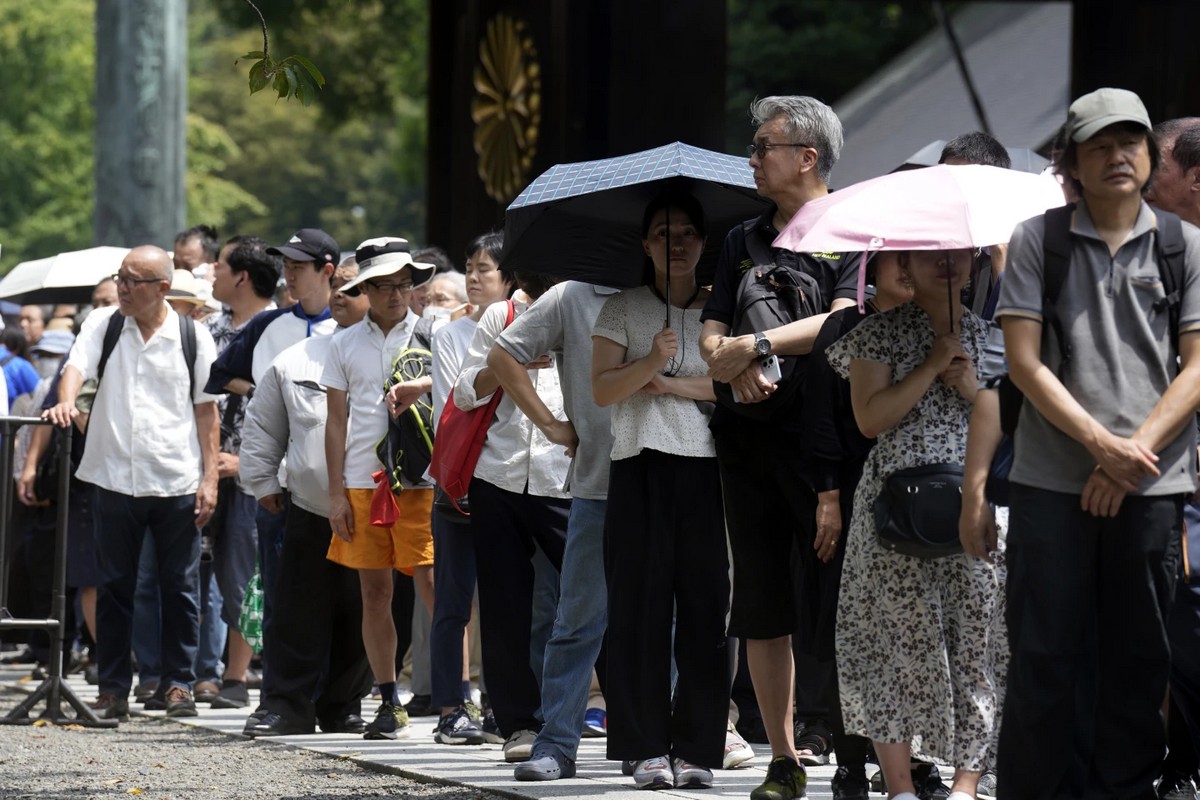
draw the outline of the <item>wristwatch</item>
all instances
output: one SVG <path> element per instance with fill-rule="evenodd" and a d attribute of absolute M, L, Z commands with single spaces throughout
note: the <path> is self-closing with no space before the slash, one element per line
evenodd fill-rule
<path fill-rule="evenodd" d="M 755 344 L 754 344 L 756 355 L 764 358 L 770 355 L 772 344 L 761 332 L 755 332 Z"/>

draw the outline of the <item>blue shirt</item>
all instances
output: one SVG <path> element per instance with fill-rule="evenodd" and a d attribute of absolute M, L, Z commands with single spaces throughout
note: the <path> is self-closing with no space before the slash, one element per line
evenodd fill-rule
<path fill-rule="evenodd" d="M 6 383 L 10 403 L 20 395 L 32 392 L 40 382 L 40 376 L 29 360 L 18 356 L 14 356 L 4 347 L 0 344 L 0 361 L 3 361 L 2 369 Z"/>

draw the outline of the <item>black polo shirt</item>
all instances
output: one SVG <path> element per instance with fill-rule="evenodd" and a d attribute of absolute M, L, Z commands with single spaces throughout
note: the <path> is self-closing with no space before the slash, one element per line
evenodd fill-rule
<path fill-rule="evenodd" d="M 835 298 L 856 298 L 858 270 L 861 253 L 830 253 L 808 254 L 770 247 L 776 263 L 810 274 L 820 285 L 823 306 L 822 311 L 826 313 Z M 702 321 L 714 320 L 731 327 L 737 303 L 737 293 L 743 274 L 754 265 L 746 241 L 746 233 L 743 225 L 736 225 L 726 236 L 718 262 L 711 293 L 701 316 Z M 793 398 L 779 409 L 772 421 L 789 430 L 801 430 L 802 392 L 795 392 Z M 753 229 L 769 248 L 779 233 L 772 223 L 777 207 L 773 207 L 756 220 Z M 739 415 L 718 403 L 712 422 L 714 426 L 725 424 Z M 801 360 L 794 374 L 802 379 L 806 356 L 785 356 Z"/>

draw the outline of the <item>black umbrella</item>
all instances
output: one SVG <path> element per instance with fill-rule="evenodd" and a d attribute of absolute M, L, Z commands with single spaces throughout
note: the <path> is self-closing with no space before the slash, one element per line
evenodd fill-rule
<path fill-rule="evenodd" d="M 678 187 L 691 193 L 705 210 L 708 244 L 696 271 L 700 283 L 710 282 L 725 232 L 741 221 L 761 215 L 770 203 L 758 195 L 746 157 L 722 154 L 677 142 L 650 150 L 603 160 L 555 165 L 527 187 L 506 210 L 504 268 L 540 272 L 599 285 L 628 289 L 645 283 L 641 225 L 645 207 L 666 188 Z"/>

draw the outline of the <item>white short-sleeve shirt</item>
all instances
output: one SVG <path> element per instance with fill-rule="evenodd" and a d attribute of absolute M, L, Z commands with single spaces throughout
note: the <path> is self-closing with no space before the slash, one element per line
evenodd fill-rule
<path fill-rule="evenodd" d="M 189 394 L 189 374 L 182 347 L 178 314 L 168 306 L 165 320 L 149 339 L 144 341 L 135 319 L 126 318 L 95 399 L 87 431 L 87 444 L 76 476 L 108 490 L 136 497 L 146 496 L 173 497 L 196 492 L 203 469 L 194 405 L 216 401 L 216 397 L 203 391 L 217 351 L 211 335 L 203 325 L 195 325 L 196 351 L 193 386 Z M 87 318 L 66 362 L 80 371 L 85 380 L 96 377 L 107 323 L 118 307 L 94 310 Z"/>
<path fill-rule="evenodd" d="M 376 485 L 372 478 L 373 473 L 383 468 L 376 454 L 376 446 L 386 433 L 389 421 L 383 390 L 386 378 L 391 375 L 394 358 L 408 346 L 415 326 L 419 319 L 411 310 L 386 335 L 369 316 L 334 337 L 320 382 L 328 388 L 346 392 L 349 415 L 343 476 L 345 488 L 354 489 L 373 489 Z"/>

